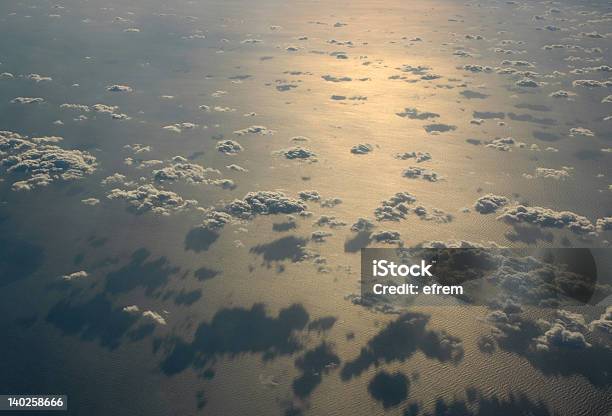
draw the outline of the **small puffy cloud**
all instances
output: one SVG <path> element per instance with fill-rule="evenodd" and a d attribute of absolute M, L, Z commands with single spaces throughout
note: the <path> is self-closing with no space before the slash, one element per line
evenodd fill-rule
<path fill-rule="evenodd" d="M 166 325 L 167 323 L 166 319 L 163 317 L 158 313 L 151 310 L 147 310 L 142 313 L 142 317 L 150 319 L 156 323 L 162 325 Z"/>
<path fill-rule="evenodd" d="M 52 78 L 47 76 L 42 76 L 38 74 L 33 73 L 26 76 L 27 79 L 34 81 L 37 83 L 42 82 L 48 82 L 52 81 Z"/>
<path fill-rule="evenodd" d="M 172 159 L 173 163 L 169 166 L 163 168 L 152 172 L 155 180 L 159 182 L 168 181 L 170 182 L 180 180 L 184 180 L 189 183 L 210 183 L 209 174 L 220 174 L 218 170 L 209 168 L 205 168 L 201 165 L 190 163 L 184 157 L 177 156 Z"/>
<path fill-rule="evenodd" d="M 509 201 L 507 197 L 492 194 L 488 194 L 479 198 L 476 202 L 474 206 L 476 211 L 482 214 L 487 214 L 492 213 L 496 211 L 500 208 L 506 205 Z"/>
<path fill-rule="evenodd" d="M 254 125 L 248 127 L 244 129 L 234 131 L 234 134 L 241 136 L 252 134 L 253 135 L 269 135 L 274 134 L 274 131 L 264 126 Z"/>
<path fill-rule="evenodd" d="M 375 228 L 375 224 L 370 220 L 366 218 L 358 218 L 358 219 L 351 227 L 351 231 L 358 232 L 368 232 Z"/>
<path fill-rule="evenodd" d="M 407 178 L 414 179 L 420 178 L 432 182 L 437 182 L 440 178 L 436 172 L 426 169 L 420 167 L 416 167 L 412 166 L 413 167 L 409 167 L 403 171 L 402 176 Z"/>
<path fill-rule="evenodd" d="M 541 83 L 538 82 L 530 78 L 523 78 L 515 82 L 515 85 L 519 87 L 528 88 L 536 88 L 541 86 Z"/>
<path fill-rule="evenodd" d="M 61 276 L 61 279 L 65 281 L 69 281 L 76 280 L 88 277 L 88 273 L 86 271 L 82 270 L 65 275 Z"/>
<path fill-rule="evenodd" d="M 536 168 L 534 174 L 530 174 L 524 173 L 523 177 L 527 179 L 539 178 L 543 178 L 559 180 L 565 180 L 569 178 L 573 175 L 573 168 L 564 166 L 559 169 L 545 168 L 540 167 Z"/>
<path fill-rule="evenodd" d="M 582 127 L 577 127 L 575 128 L 571 128 L 568 134 L 572 137 L 580 136 L 587 137 L 592 137 L 596 135 L 590 130 L 586 128 Z"/>
<path fill-rule="evenodd" d="M 338 77 L 338 76 L 327 75 L 323 75 L 322 77 L 325 81 L 332 82 L 348 82 L 352 81 L 352 78 L 345 76 Z"/>
<path fill-rule="evenodd" d="M 465 71 L 476 73 L 489 73 L 493 72 L 493 68 L 489 66 L 485 66 L 476 64 L 467 64 L 462 67 Z"/>
<path fill-rule="evenodd" d="M 315 242 L 321 243 L 326 241 L 327 237 L 329 237 L 333 235 L 333 233 L 325 231 L 319 230 L 318 230 L 311 233 L 311 239 Z"/>
<path fill-rule="evenodd" d="M 599 232 L 612 231 L 612 217 L 605 217 L 603 218 L 597 219 L 596 223 L 596 227 Z"/>
<path fill-rule="evenodd" d="M 321 200 L 321 196 L 318 191 L 314 190 L 309 190 L 305 191 L 302 191 L 298 193 L 298 197 L 301 199 L 305 201 L 317 201 L 317 202 Z"/>
<path fill-rule="evenodd" d="M 11 103 L 16 104 L 32 104 L 41 103 L 45 101 L 43 98 L 37 97 L 17 97 L 13 99 L 12 98 Z"/>
<path fill-rule="evenodd" d="M 372 234 L 373 240 L 380 243 L 391 244 L 399 244 L 402 242 L 400 233 L 398 231 L 388 230 L 382 231 L 382 230 Z"/>
<path fill-rule="evenodd" d="M 226 165 L 226 168 L 237 172 L 248 172 L 248 169 L 245 168 L 236 164 L 229 164 L 231 165 Z"/>
<path fill-rule="evenodd" d="M 82 203 L 89 206 L 94 206 L 99 204 L 100 202 L 100 200 L 96 198 L 88 198 L 80 200 Z"/>
<path fill-rule="evenodd" d="M 608 306 L 604 312 L 599 319 L 594 320 L 589 324 L 589 328 L 592 332 L 597 333 L 608 336 L 608 337 L 612 337 L 612 306 Z"/>
<path fill-rule="evenodd" d="M 570 91 L 563 90 L 559 90 L 550 94 L 549 96 L 553 98 L 558 98 L 569 99 L 576 96 L 576 94 Z"/>
<path fill-rule="evenodd" d="M 429 124 L 424 126 L 425 131 L 430 134 L 435 135 L 442 133 L 443 133 L 456 130 L 456 126 L 438 123 L 433 123 L 435 124 Z"/>
<path fill-rule="evenodd" d="M 422 112 L 415 108 L 405 108 L 403 112 L 395 113 L 397 115 L 404 118 L 420 120 L 426 120 L 434 118 L 439 118 L 440 116 L 439 114 L 431 112 Z"/>
<path fill-rule="evenodd" d="M 110 92 L 133 92 L 133 88 L 126 85 L 114 84 L 106 87 L 106 90 Z"/>
<path fill-rule="evenodd" d="M 612 87 L 612 81 L 608 80 L 606 81 L 590 80 L 585 79 L 581 80 L 574 80 L 572 84 L 573 84 L 574 87 L 593 88 L 601 88 Z"/>
<path fill-rule="evenodd" d="M 520 145 L 515 139 L 511 137 L 505 138 L 497 138 L 486 144 L 486 147 L 493 148 L 500 151 L 511 151 L 513 147 Z"/>
<path fill-rule="evenodd" d="M 416 202 L 416 197 L 407 192 L 398 192 L 387 200 L 383 201 L 380 207 L 376 208 L 374 212 L 375 218 L 379 221 L 398 221 L 406 218 L 410 211 L 410 205 Z"/>
<path fill-rule="evenodd" d="M 322 227 L 327 226 L 331 228 L 334 228 L 343 227 L 347 225 L 346 223 L 340 220 L 333 216 L 323 215 L 321 215 L 313 224 L 313 226 L 317 226 Z"/>
<path fill-rule="evenodd" d="M 418 163 L 424 162 L 432 159 L 432 157 L 430 153 L 426 152 L 406 152 L 402 153 L 398 153 L 394 156 L 396 159 L 403 160 L 414 159 Z"/>
<path fill-rule="evenodd" d="M 282 155 L 286 158 L 291 160 L 296 159 L 315 161 L 317 155 L 312 151 L 306 148 L 298 146 L 285 149 L 276 152 Z"/>
<path fill-rule="evenodd" d="M 540 207 L 531 207 L 522 205 L 518 205 L 505 211 L 498 219 L 502 220 L 508 223 L 526 223 L 542 227 L 553 228 L 566 228 L 575 233 L 583 235 L 595 233 L 595 226 L 585 217 L 569 211 L 555 211 L 551 209 Z"/>
<path fill-rule="evenodd" d="M 217 150 L 222 153 L 233 155 L 231 154 L 236 154 L 244 150 L 244 149 L 238 142 L 231 140 L 224 140 L 217 142 L 216 147 Z"/>
<path fill-rule="evenodd" d="M 176 133 L 180 133 L 184 130 L 191 130 L 197 127 L 198 125 L 194 123 L 188 122 L 184 122 L 180 123 L 177 123 L 169 125 L 163 127 L 164 130 L 170 131 Z"/>
<path fill-rule="evenodd" d="M 107 194 L 107 198 L 112 200 L 123 199 L 127 201 L 132 209 L 137 213 L 141 213 L 152 212 L 156 214 L 167 216 L 174 212 L 183 210 L 197 205 L 197 201 L 193 200 L 185 200 L 177 194 L 173 192 L 159 189 L 151 184 L 144 184 L 135 189 L 113 189 Z"/>
<path fill-rule="evenodd" d="M 369 144 L 365 143 L 366 144 L 360 144 L 353 146 L 350 150 L 350 152 L 354 154 L 361 155 L 367 154 L 373 151 L 373 146 Z"/>
<path fill-rule="evenodd" d="M 122 310 L 127 313 L 138 313 L 140 312 L 140 308 L 136 305 L 127 305 L 129 306 L 125 306 Z"/>

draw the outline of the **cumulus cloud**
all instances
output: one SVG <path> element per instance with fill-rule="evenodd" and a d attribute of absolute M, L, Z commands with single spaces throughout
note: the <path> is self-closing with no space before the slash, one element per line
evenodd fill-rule
<path fill-rule="evenodd" d="M 88 277 L 88 273 L 86 271 L 82 270 L 65 275 L 61 276 L 61 279 L 65 281 L 69 281 L 76 280 Z"/>
<path fill-rule="evenodd" d="M 398 192 L 389 199 L 382 202 L 381 206 L 375 209 L 374 213 L 375 217 L 378 221 L 398 221 L 407 217 L 410 211 L 410 205 L 416 202 L 416 197 L 407 192 Z M 365 222 L 361 225 L 367 228 L 367 222 Z"/>
<path fill-rule="evenodd" d="M 612 230 L 612 217 L 606 217 L 598 219 L 597 219 L 596 223 L 596 227 L 599 232 L 610 231 Z"/>
<path fill-rule="evenodd" d="M 244 129 L 234 131 L 234 134 L 241 136 L 252 134 L 255 135 L 269 135 L 274 134 L 274 131 L 264 126 L 253 125 L 248 127 Z"/>
<path fill-rule="evenodd" d="M 439 118 L 440 116 L 439 114 L 431 112 L 422 112 L 415 108 L 405 108 L 403 112 L 395 113 L 400 117 L 419 120 L 425 120 L 435 118 Z"/>
<path fill-rule="evenodd" d="M 566 228 L 575 233 L 583 235 L 591 234 L 595 232 L 595 227 L 590 220 L 585 217 L 569 211 L 555 211 L 551 209 L 540 207 L 531 207 L 522 205 L 518 205 L 505 211 L 498 219 L 502 220 L 509 223 L 526 223 L 543 227 L 558 228 Z"/>
<path fill-rule="evenodd" d="M 375 224 L 370 220 L 366 218 L 358 218 L 358 219 L 355 223 L 351 225 L 351 231 L 356 232 L 368 232 L 375 228 Z"/>
<path fill-rule="evenodd" d="M 479 198 L 476 202 L 474 206 L 476 211 L 482 214 L 486 214 L 491 213 L 496 211 L 500 208 L 506 205 L 509 201 L 506 197 L 492 194 L 488 194 Z"/>
<path fill-rule="evenodd" d="M 306 201 L 315 201 L 317 202 L 321 200 L 321 196 L 318 191 L 314 190 L 309 190 L 305 191 L 302 191 L 298 193 L 298 197 L 303 200 Z"/>
<path fill-rule="evenodd" d="M 150 319 L 156 323 L 162 325 L 166 325 L 167 323 L 166 319 L 163 317 L 158 313 L 151 310 L 147 310 L 142 313 L 142 317 Z"/>
<path fill-rule="evenodd" d="M 382 230 L 372 234 L 373 240 L 380 243 L 391 244 L 401 244 L 402 242 L 400 233 L 398 231 L 388 230 L 382 231 Z"/>
<path fill-rule="evenodd" d="M 582 127 L 577 127 L 575 128 L 571 128 L 568 134 L 572 137 L 580 136 L 587 137 L 592 137 L 596 135 L 590 130 L 586 128 Z"/>
<path fill-rule="evenodd" d="M 88 198 L 80 200 L 82 203 L 89 206 L 94 206 L 99 204 L 100 202 L 100 200 L 96 198 Z"/>
<path fill-rule="evenodd" d="M 106 90 L 110 92 L 133 92 L 133 88 L 126 85 L 114 84 L 106 87 Z"/>
<path fill-rule="evenodd" d="M 135 189 L 113 189 L 107 194 L 107 198 L 113 200 L 122 199 L 127 201 L 132 209 L 137 213 L 141 213 L 152 212 L 156 214 L 167 216 L 174 212 L 181 211 L 197 205 L 197 201 L 193 200 L 185 200 L 177 194 L 171 191 L 159 189 L 151 184 L 144 184 Z"/>
<path fill-rule="evenodd" d="M 301 213 L 305 211 L 308 207 L 302 201 L 287 197 L 284 193 L 276 191 L 259 191 L 255 192 L 250 192 L 242 199 L 236 199 L 225 206 L 225 211 L 233 216 L 240 218 L 249 218 L 258 215 L 284 214 Z"/>
<path fill-rule="evenodd" d="M 292 147 L 278 151 L 277 153 L 282 155 L 286 158 L 291 160 L 296 159 L 308 160 L 312 161 L 316 161 L 316 153 L 315 153 L 309 149 L 303 147 L 297 146 Z"/>
<path fill-rule="evenodd" d="M 58 137 L 50 137 L 28 138 L 13 132 L 0 131 L 0 166 L 9 174 L 23 179 L 13 183 L 13 190 L 31 190 L 37 187 L 46 186 L 55 181 L 61 180 L 65 181 L 79 179 L 94 172 L 97 166 L 96 158 L 87 152 L 78 150 L 66 150 L 54 144 L 62 140 Z"/>
<path fill-rule="evenodd" d="M 424 162 L 432 159 L 432 157 L 430 153 L 426 152 L 413 152 L 396 153 L 395 158 L 401 160 L 414 159 L 418 163 Z"/>
<path fill-rule="evenodd" d="M 564 166 L 559 169 L 548 168 L 544 168 L 540 167 L 536 168 L 534 174 L 530 174 L 524 173 L 523 176 L 527 179 L 539 178 L 543 178 L 559 180 L 565 180 L 569 178 L 573 175 L 573 168 Z"/>
<path fill-rule="evenodd" d="M 16 104 L 32 104 L 41 103 L 45 101 L 43 98 L 37 97 L 17 97 L 13 99 L 12 98 L 11 103 Z"/>
<path fill-rule="evenodd" d="M 407 178 L 414 179 L 420 178 L 432 182 L 436 182 L 441 179 L 436 172 L 426 169 L 420 167 L 416 167 L 412 166 L 404 170 L 402 175 Z"/>
<path fill-rule="evenodd" d="M 238 142 L 231 140 L 223 140 L 218 142 L 217 141 L 216 148 L 217 150 L 222 153 L 231 155 L 236 154 L 244 150 L 244 149 Z"/>
<path fill-rule="evenodd" d="M 359 144 L 352 147 L 351 146 L 350 152 L 354 154 L 361 155 L 367 154 L 373 151 L 373 146 L 370 144 L 364 143 L 366 144 Z"/>
<path fill-rule="evenodd" d="M 608 80 L 604 81 L 592 80 L 584 79 L 582 80 L 574 80 L 572 84 L 574 87 L 593 88 L 606 88 L 612 87 L 612 81 Z"/>
<path fill-rule="evenodd" d="M 209 183 L 212 181 L 207 177 L 211 174 L 221 174 L 218 170 L 210 168 L 205 168 L 202 166 L 197 164 L 189 163 L 187 159 L 176 155 L 172 160 L 173 163 L 169 166 L 163 168 L 152 172 L 154 178 L 157 182 L 184 180 L 189 183 Z"/>

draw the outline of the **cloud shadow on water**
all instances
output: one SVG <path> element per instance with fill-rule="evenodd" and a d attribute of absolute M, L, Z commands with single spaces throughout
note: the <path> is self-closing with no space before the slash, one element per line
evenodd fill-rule
<path fill-rule="evenodd" d="M 193 251 L 197 253 L 201 252 L 206 251 L 210 248 L 212 244 L 216 242 L 219 237 L 219 233 L 210 230 L 202 227 L 198 227 L 189 231 L 185 239 L 185 250 L 189 251 L 189 250 Z"/>
<path fill-rule="evenodd" d="M 173 336 L 164 341 L 167 354 L 161 363 L 161 371 L 167 375 L 177 374 L 190 367 L 198 369 L 204 368 L 217 357 L 226 356 L 233 357 L 243 354 L 262 354 L 264 360 L 271 359 L 279 355 L 289 355 L 301 349 L 301 345 L 295 336 L 295 332 L 304 329 L 309 320 L 309 315 L 302 305 L 294 304 L 281 310 L 276 318 L 269 315 L 263 304 L 255 304 L 250 309 L 240 308 L 228 308 L 219 310 L 214 316 L 210 323 L 202 322 L 198 327 L 191 342 L 186 341 L 178 337 Z"/>
<path fill-rule="evenodd" d="M 430 330 L 426 328 L 430 316 L 424 314 L 408 312 L 403 314 L 393 321 L 367 342 L 366 346 L 362 348 L 358 357 L 344 365 L 341 371 L 341 378 L 346 381 L 361 374 L 371 366 L 377 366 L 381 364 L 396 361 L 404 362 L 419 350 L 429 358 L 456 364 L 462 360 L 464 353 L 462 341 L 458 338 L 441 331 Z"/>
<path fill-rule="evenodd" d="M 0 238 L 0 287 L 28 277 L 38 270 L 42 265 L 44 261 L 44 252 L 41 247 L 26 241 L 17 239 Z"/>
<path fill-rule="evenodd" d="M 251 248 L 249 252 L 262 256 L 265 265 L 269 267 L 271 266 L 273 262 L 290 261 L 295 263 L 304 260 L 307 254 L 305 248 L 307 241 L 306 239 L 294 236 L 288 236 L 273 241 L 269 243 L 260 244 Z"/>
<path fill-rule="evenodd" d="M 328 342 L 322 342 L 319 346 L 305 352 L 303 356 L 299 357 L 295 360 L 295 366 L 303 373 L 293 381 L 292 386 L 294 392 L 298 397 L 303 398 L 308 397 L 322 381 L 324 375 L 328 373 L 340 364 L 340 358 L 334 353 L 333 348 Z"/>
<path fill-rule="evenodd" d="M 151 254 L 147 249 L 142 248 L 137 250 L 133 253 L 129 264 L 115 271 L 108 274 L 106 280 L 106 290 L 111 293 L 115 294 L 129 291 L 137 287 L 144 287 L 149 294 L 156 289 L 165 285 L 171 276 L 178 272 L 181 268 L 171 266 L 169 262 L 165 257 L 161 257 L 155 260 L 147 261 Z"/>
<path fill-rule="evenodd" d="M 96 341 L 102 346 L 113 350 L 118 347 L 122 338 L 138 320 L 137 316 L 125 312 L 120 308 L 114 308 L 109 300 L 102 293 L 85 302 L 72 304 L 67 300 L 61 301 L 51 308 L 47 316 L 47 321 L 67 335 L 80 336 L 83 340 Z"/>

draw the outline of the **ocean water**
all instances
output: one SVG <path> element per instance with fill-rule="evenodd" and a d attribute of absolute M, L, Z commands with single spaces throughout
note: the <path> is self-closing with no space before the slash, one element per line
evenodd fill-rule
<path fill-rule="evenodd" d="M 431 242 L 522 247 L 609 247 L 612 204 L 610 161 L 611 153 L 610 2 L 388 1 L 62 1 L 27 0 L 0 3 L 0 129 L 27 143 L 34 156 L 0 134 L 0 219 L 0 394 L 68 394 L 68 413 L 78 415 L 275 415 L 414 415 L 607 415 L 612 407 L 610 318 L 605 303 L 573 310 L 584 318 L 528 308 L 514 314 L 501 307 L 413 307 L 387 314 L 358 303 L 361 247 L 411 246 Z M 409 192 L 415 199 L 383 220 L 375 211 L 398 192 Z M 544 337 L 556 320 L 575 342 Z M 487 193 L 502 197 L 488 212 L 476 207 Z M 400 241 L 375 240 L 380 231 L 398 231 Z M 350 227 L 363 217 L 375 228 L 357 233 Z M 534 217 L 516 217 L 516 206 L 532 207 Z M 213 213 L 222 213 L 223 224 L 209 225 Z M 495 321 L 490 315 L 497 308 L 509 321 Z M 302 191 L 317 191 L 318 198 L 299 198 Z M 268 191 L 255 202 L 247 194 Z"/>

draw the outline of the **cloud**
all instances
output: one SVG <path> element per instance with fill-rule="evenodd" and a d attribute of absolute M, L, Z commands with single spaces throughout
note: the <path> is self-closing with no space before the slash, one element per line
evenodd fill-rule
<path fill-rule="evenodd" d="M 586 128 L 582 127 L 577 127 L 575 128 L 571 128 L 569 132 L 570 137 L 582 136 L 585 137 L 592 137 L 596 135 L 590 130 Z"/>
<path fill-rule="evenodd" d="M 374 212 L 375 218 L 379 221 L 398 221 L 406 218 L 410 211 L 409 205 L 413 204 L 416 201 L 416 197 L 407 192 L 399 192 L 387 200 L 383 201 L 380 207 L 376 208 Z M 367 222 L 362 225 L 366 226 Z M 367 226 L 365 230 L 367 230 Z"/>
<path fill-rule="evenodd" d="M 328 237 L 333 235 L 333 233 L 320 230 L 318 230 L 311 233 L 311 239 L 315 242 L 325 242 L 327 238 Z"/>
<path fill-rule="evenodd" d="M 66 181 L 79 179 L 94 172 L 97 166 L 96 158 L 87 152 L 78 150 L 66 150 L 54 144 L 62 140 L 58 137 L 50 137 L 28 138 L 17 133 L 5 131 L 0 131 L 0 166 L 9 174 L 24 179 L 13 183 L 13 190 L 31 190 L 37 187 L 47 186 L 55 181 L 61 180 Z"/>
<path fill-rule="evenodd" d="M 597 218 L 596 224 L 596 228 L 599 232 L 610 231 L 612 230 L 612 217 L 606 217 L 598 219 Z"/>
<path fill-rule="evenodd" d="M 89 198 L 85 199 L 82 199 L 81 202 L 86 205 L 90 206 L 94 206 L 99 204 L 100 202 L 100 200 L 96 198 Z"/>
<path fill-rule="evenodd" d="M 346 226 L 347 224 L 333 216 L 323 215 L 321 215 L 313 224 L 313 226 L 320 226 L 318 227 L 328 226 L 331 228 L 336 228 Z"/>
<path fill-rule="evenodd" d="M 592 234 L 595 232 L 595 226 L 585 217 L 569 211 L 555 211 L 551 209 L 540 207 L 530 207 L 522 205 L 518 205 L 505 211 L 498 219 L 514 224 L 519 223 L 526 223 L 543 227 L 552 228 L 566 228 L 575 233 L 583 235 Z"/>
<path fill-rule="evenodd" d="M 494 212 L 508 203 L 509 201 L 506 197 L 492 194 L 488 194 L 481 197 L 476 201 L 474 207 L 476 211 L 482 214 L 486 214 Z"/>
<path fill-rule="evenodd" d="M 229 164 L 231 165 L 226 165 L 226 168 L 237 172 L 249 172 L 248 169 L 245 168 L 236 164 Z"/>
<path fill-rule="evenodd" d="M 170 131 L 176 133 L 182 133 L 183 130 L 190 130 L 194 129 L 199 126 L 198 125 L 194 123 L 188 122 L 180 122 L 182 123 L 177 123 L 169 125 L 162 127 L 164 130 Z"/>
<path fill-rule="evenodd" d="M 319 201 L 321 200 L 321 196 L 318 191 L 314 190 L 308 190 L 306 191 L 302 191 L 298 193 L 298 197 L 303 200 L 306 201 Z"/>
<path fill-rule="evenodd" d="M 589 324 L 589 328 L 592 332 L 599 333 L 608 337 L 608 338 L 612 337 L 612 306 L 608 306 L 605 311 L 600 317 L 599 319 L 594 320 Z"/>
<path fill-rule="evenodd" d="M 434 118 L 439 118 L 440 116 L 439 114 L 431 112 L 421 112 L 415 108 L 405 108 L 403 112 L 395 113 L 400 117 L 419 120 L 426 120 Z"/>
<path fill-rule="evenodd" d="M 135 189 L 113 189 L 107 194 L 107 198 L 111 200 L 122 199 L 126 200 L 134 212 L 139 214 L 149 212 L 165 216 L 169 215 L 173 212 L 181 211 L 197 205 L 197 201 L 193 200 L 185 200 L 177 194 L 171 191 L 163 190 L 157 188 L 151 184 L 144 184 Z"/>
<path fill-rule="evenodd" d="M 62 278 L 65 282 L 66 281 L 76 280 L 88 277 L 88 273 L 86 271 L 82 270 L 65 275 L 61 276 L 61 280 Z"/>
<path fill-rule="evenodd" d="M 296 213 L 303 213 L 308 207 L 301 201 L 287 197 L 284 193 L 275 191 L 258 191 L 256 192 L 250 192 L 242 199 L 236 199 L 232 202 L 226 205 L 225 211 L 233 216 L 240 218 L 250 218 L 256 215 L 289 214 Z"/>
<path fill-rule="evenodd" d="M 150 319 L 156 323 L 162 325 L 166 325 L 167 323 L 166 319 L 163 317 L 158 313 L 151 310 L 147 310 L 142 313 L 142 317 Z"/>
<path fill-rule="evenodd" d="M 409 167 L 403 171 L 402 176 L 412 179 L 421 178 L 428 181 L 433 182 L 437 182 L 440 178 L 436 172 L 426 169 L 420 167 L 416 167 L 412 166 L 414 167 Z"/>
<path fill-rule="evenodd" d="M 236 154 L 244 150 L 244 149 L 238 142 L 231 140 L 223 140 L 218 142 L 217 141 L 216 148 L 217 150 L 222 153 L 231 155 Z"/>
<path fill-rule="evenodd" d="M 398 231 L 388 230 L 382 230 L 372 234 L 372 239 L 379 243 L 392 244 L 402 244 L 401 236 Z"/>
<path fill-rule="evenodd" d="M 452 125 L 443 124 L 437 123 L 439 124 L 431 124 L 424 126 L 424 128 L 426 132 L 434 135 L 437 134 L 456 130 L 457 127 Z"/>
<path fill-rule="evenodd" d="M 360 144 L 353 146 L 350 150 L 350 152 L 354 154 L 361 155 L 367 154 L 373 151 L 373 146 L 369 144 L 365 143 L 366 144 Z"/>
<path fill-rule="evenodd" d="M 416 162 L 419 163 L 431 160 L 432 158 L 431 154 L 427 152 L 416 152 L 412 151 L 414 152 L 409 152 L 399 153 L 395 154 L 395 158 L 400 160 L 415 159 Z"/>
<path fill-rule="evenodd" d="M 489 66 L 484 66 L 476 64 L 467 64 L 462 67 L 462 69 L 466 71 L 477 73 L 489 73 L 493 72 L 493 68 Z"/>
<path fill-rule="evenodd" d="M 612 87 L 612 81 L 608 80 L 606 81 L 588 80 L 582 79 L 584 80 L 575 80 L 571 83 L 574 87 L 595 88 L 599 88 Z"/>
<path fill-rule="evenodd" d="M 565 180 L 569 178 L 573 175 L 573 168 L 564 166 L 559 169 L 545 168 L 539 167 L 535 169 L 535 174 L 530 174 L 524 173 L 522 176 L 527 179 L 539 178 L 543 178 L 559 180 Z"/>
<path fill-rule="evenodd" d="M 345 76 L 340 77 L 329 75 L 323 75 L 322 77 L 325 81 L 332 82 L 348 82 L 352 81 L 352 78 Z"/>
<path fill-rule="evenodd" d="M 154 179 L 159 182 L 167 181 L 171 182 L 179 180 L 184 180 L 189 183 L 195 184 L 202 183 L 207 184 L 212 183 L 215 181 L 208 178 L 209 174 L 221 174 L 218 170 L 210 168 L 205 168 L 199 164 L 188 163 L 187 159 L 176 155 L 172 160 L 174 162 L 169 166 L 163 168 L 152 172 Z"/>
<path fill-rule="evenodd" d="M 106 87 L 106 90 L 110 92 L 133 92 L 133 88 L 129 86 L 125 85 L 115 84 L 114 85 L 110 85 Z"/>
<path fill-rule="evenodd" d="M 256 125 L 252 125 L 244 129 L 234 131 L 234 135 L 235 134 L 239 136 L 242 136 L 250 134 L 265 135 L 270 135 L 274 134 L 274 131 L 267 128 L 268 127 Z"/>
<path fill-rule="evenodd" d="M 375 228 L 375 224 L 373 222 L 366 218 L 358 218 L 358 219 L 351 227 L 351 231 L 356 232 L 368 232 Z"/>
<path fill-rule="evenodd" d="M 316 161 L 316 153 L 306 148 L 297 146 L 285 149 L 276 152 L 282 155 L 286 158 L 291 160 L 296 159 L 300 159 L 304 160 L 307 159 L 311 161 Z"/>
<path fill-rule="evenodd" d="M 511 137 L 507 137 L 505 138 L 497 138 L 486 144 L 486 147 L 493 148 L 500 151 L 511 151 L 513 147 L 517 147 L 521 144 Z"/>
<path fill-rule="evenodd" d="M 570 99 L 575 96 L 578 95 L 570 91 L 563 90 L 559 90 L 550 94 L 549 96 L 553 98 L 559 98 Z"/>
<path fill-rule="evenodd" d="M 13 99 L 12 98 L 11 103 L 16 104 L 32 104 L 41 103 L 45 101 L 43 98 L 37 97 L 17 97 Z"/>
<path fill-rule="evenodd" d="M 520 87 L 527 88 L 535 88 L 539 87 L 543 84 L 530 78 L 525 77 L 515 82 L 515 85 Z"/>

